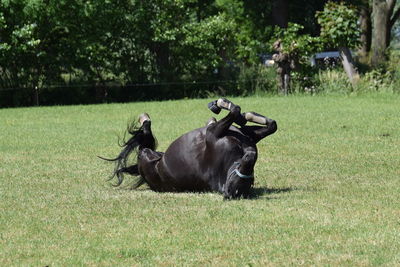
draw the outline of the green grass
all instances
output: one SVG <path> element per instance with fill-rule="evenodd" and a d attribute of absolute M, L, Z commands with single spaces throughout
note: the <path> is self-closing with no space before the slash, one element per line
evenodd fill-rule
<path fill-rule="evenodd" d="M 164 151 L 174 139 L 185 132 L 203 125 L 211 115 L 206 106 L 208 100 L 193 100 L 83 106 L 0 109 L 0 266 L 60 266 L 87 265 L 91 266 L 174 265 L 254 266 L 275 265 L 349 265 L 353 266 L 400 265 L 400 96 L 390 94 L 355 96 L 304 96 L 232 98 L 245 111 L 255 111 L 277 120 L 279 129 L 275 134 L 260 142 L 255 187 L 259 197 L 251 200 L 223 201 L 220 194 L 156 193 L 145 188 L 135 191 L 114 188 L 105 180 L 112 170 L 112 166 L 98 159 L 96 155 L 111 157 L 118 153 L 117 136 L 122 134 L 128 121 L 145 110 L 152 116 L 154 132 L 159 142 L 159 150 Z"/>

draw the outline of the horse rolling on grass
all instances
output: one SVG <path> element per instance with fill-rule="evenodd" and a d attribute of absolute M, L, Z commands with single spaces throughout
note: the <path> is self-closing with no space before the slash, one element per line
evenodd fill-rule
<path fill-rule="evenodd" d="M 128 129 L 128 133 L 132 136 L 122 144 L 123 149 L 117 157 L 113 159 L 101 158 L 105 160 L 115 162 L 115 167 L 111 178 L 117 177 L 117 186 L 121 185 L 124 178 L 124 173 L 139 177 L 133 188 L 146 184 L 153 190 L 157 192 L 202 192 L 213 191 L 222 193 L 225 199 L 234 199 L 242 197 L 249 197 L 250 189 L 254 182 L 254 168 L 258 154 L 256 144 L 261 140 L 277 131 L 277 123 L 273 120 L 259 114 L 252 112 L 241 113 L 241 108 L 225 98 L 221 98 L 208 104 L 209 109 L 217 114 L 223 109 L 230 111 L 224 118 L 218 121 L 214 118 L 210 119 L 205 127 L 196 129 L 185 134 L 174 141 L 164 153 L 155 151 L 156 142 L 151 130 L 151 121 L 149 115 L 145 113 L 139 116 L 139 128 L 132 124 Z M 128 159 L 133 151 L 137 159 L 137 164 L 128 165 Z M 248 121 L 260 124 L 249 126 L 245 125 Z M 231 124 L 236 123 L 239 127 Z"/>

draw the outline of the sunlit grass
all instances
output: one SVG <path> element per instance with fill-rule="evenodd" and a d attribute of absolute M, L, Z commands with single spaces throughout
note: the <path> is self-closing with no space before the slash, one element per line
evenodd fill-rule
<path fill-rule="evenodd" d="M 156 193 L 143 188 L 137 191 L 113 188 L 106 180 L 113 167 L 98 159 L 97 155 L 113 157 L 119 150 L 117 142 L 128 122 L 146 110 L 152 117 L 153 129 L 159 143 L 159 150 L 164 151 L 173 140 L 185 132 L 203 125 L 212 114 L 206 108 L 207 100 L 193 100 L 84 106 L 0 109 L 0 265 L 66 266 L 85 265 L 178 265 L 286 265 L 293 264 L 322 265 L 400 265 L 400 211 L 399 206 L 400 180 L 400 96 L 388 94 L 353 97 L 308 97 L 304 96 L 233 98 L 234 102 L 241 105 L 243 111 L 255 111 L 278 120 L 279 132 L 259 143 L 259 158 L 256 168 L 255 199 L 224 202 L 220 194 Z"/>

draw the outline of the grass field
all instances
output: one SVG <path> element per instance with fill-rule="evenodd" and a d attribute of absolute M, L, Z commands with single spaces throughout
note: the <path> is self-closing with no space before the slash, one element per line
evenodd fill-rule
<path fill-rule="evenodd" d="M 98 159 L 97 155 L 112 157 L 118 153 L 117 136 L 122 135 L 128 121 L 146 110 L 152 117 L 154 134 L 158 137 L 160 151 L 164 151 L 172 140 L 185 132 L 203 125 L 211 115 L 206 106 L 209 100 L 194 100 L 82 106 L 0 109 L 0 266 L 74 266 L 78 265 L 101 266 L 152 266 L 200 266 L 207 265 L 222 266 L 311 265 L 392 266 L 400 263 L 400 95 L 369 95 L 356 97 L 336 96 L 303 96 L 232 98 L 234 102 L 241 105 L 243 111 L 255 111 L 278 120 L 278 132 L 259 143 L 259 159 L 256 166 L 255 199 L 223 202 L 221 195 L 214 193 L 199 194 L 187 193 L 155 193 L 145 188 L 135 191 L 114 188 L 106 180 L 113 167 Z"/>

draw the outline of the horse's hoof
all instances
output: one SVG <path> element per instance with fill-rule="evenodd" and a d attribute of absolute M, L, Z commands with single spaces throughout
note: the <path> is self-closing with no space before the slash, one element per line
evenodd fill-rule
<path fill-rule="evenodd" d="M 208 107 L 213 113 L 218 114 L 220 113 L 221 109 L 221 108 L 217 106 L 217 101 L 215 101 L 217 100 L 213 101 L 209 103 L 208 102 Z"/>
<path fill-rule="evenodd" d="M 216 105 L 220 108 L 222 108 L 230 111 L 233 104 L 232 102 L 224 98 L 220 98 L 219 100 L 218 98 Z"/>
<path fill-rule="evenodd" d="M 257 113 L 253 112 L 247 112 L 243 114 L 246 120 L 252 122 L 257 123 L 263 125 L 267 125 L 267 121 L 265 117 Z"/>
<path fill-rule="evenodd" d="M 147 113 L 143 113 L 139 115 L 139 119 L 138 120 L 141 127 L 145 121 L 150 121 L 150 117 Z"/>

